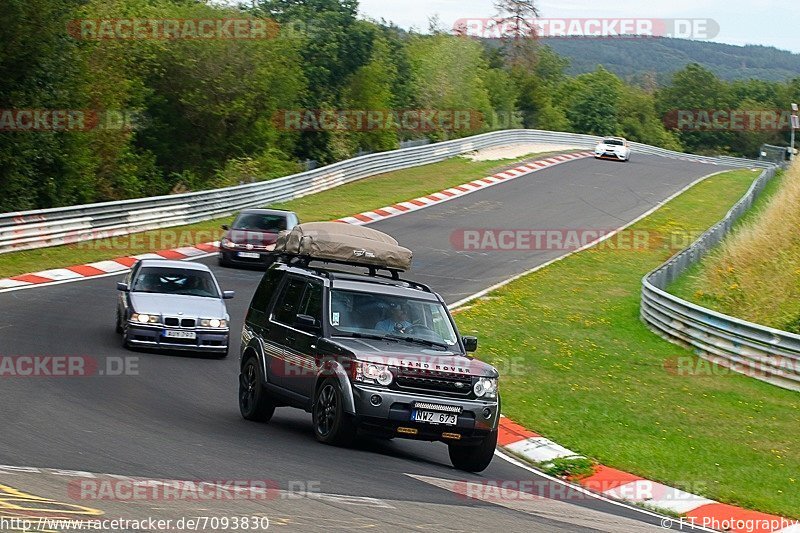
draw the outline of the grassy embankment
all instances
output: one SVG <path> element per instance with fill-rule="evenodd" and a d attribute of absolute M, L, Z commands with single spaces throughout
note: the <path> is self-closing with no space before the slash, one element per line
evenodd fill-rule
<path fill-rule="evenodd" d="M 707 307 L 754 322 L 800 334 L 800 230 L 800 165 L 795 165 L 791 170 L 773 180 L 754 206 L 730 236 L 701 262 L 679 279 L 670 289 L 674 294 Z"/>

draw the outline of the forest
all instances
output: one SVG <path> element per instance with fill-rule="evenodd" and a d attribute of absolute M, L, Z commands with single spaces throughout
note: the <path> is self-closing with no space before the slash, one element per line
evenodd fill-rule
<path fill-rule="evenodd" d="M 260 0 L 237 7 L 193 0 L 5 0 L 0 39 L 0 213 L 208 189 L 273 178 L 305 170 L 310 160 L 321 166 L 362 153 L 395 149 L 404 141 L 422 139 L 438 141 L 500 129 L 528 128 L 623 136 L 631 140 L 693 153 L 756 156 L 762 143 L 787 144 L 788 130 L 779 128 L 683 128 L 669 117 L 682 110 L 779 110 L 800 99 L 800 76 L 785 80 L 725 80 L 700 63 L 689 63 L 662 80 L 656 73 L 621 77 L 599 64 L 582 74 L 570 74 L 570 61 L 540 41 L 520 49 L 457 34 L 434 21 L 426 32 L 409 32 L 386 22 L 360 19 L 357 0 Z"/>

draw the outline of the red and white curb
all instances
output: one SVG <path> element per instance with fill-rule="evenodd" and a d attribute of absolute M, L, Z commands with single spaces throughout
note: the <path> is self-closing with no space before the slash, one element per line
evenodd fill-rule
<path fill-rule="evenodd" d="M 505 182 L 566 162 L 593 156 L 593 152 L 580 152 L 576 153 L 565 154 L 534 162 L 467 183 L 422 197 L 374 210 L 365 212 L 337 220 L 337 222 L 342 222 L 354 225 L 363 225 L 422 209 L 472 193 Z"/>
<path fill-rule="evenodd" d="M 800 522 L 724 504 L 615 469 L 598 465 L 589 477 L 574 480 L 586 489 L 612 499 L 628 502 L 657 511 L 666 511 L 679 515 L 684 523 L 738 533 L 800 533 Z M 498 444 L 502 449 L 535 465 L 543 465 L 556 459 L 569 458 L 583 458 L 578 454 L 565 448 L 546 438 L 531 431 L 503 416 L 499 427 Z"/>
<path fill-rule="evenodd" d="M 211 242 L 193 246 L 123 257 L 80 265 L 26 274 L 0 280 L 0 292 L 48 284 L 65 283 L 85 279 L 114 275 L 127 272 L 137 260 L 146 259 L 191 260 L 214 254 L 218 251 L 219 242 Z"/>
<path fill-rule="evenodd" d="M 96 277 L 108 276 L 126 272 L 138 259 L 157 258 L 176 260 L 190 260 L 212 255 L 218 251 L 219 242 L 210 242 L 193 246 L 124 257 L 81 265 L 26 274 L 0 280 L 0 292 L 23 289 L 47 284 L 66 283 Z M 528 164 L 426 196 L 405 202 L 344 218 L 337 221 L 357 225 L 362 225 L 410 212 L 443 202 L 559 164 L 592 156 L 592 152 L 581 152 L 555 156 Z"/>

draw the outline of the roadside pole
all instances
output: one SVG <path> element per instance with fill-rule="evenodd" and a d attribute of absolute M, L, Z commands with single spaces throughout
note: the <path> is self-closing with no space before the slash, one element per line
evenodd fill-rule
<path fill-rule="evenodd" d="M 798 103 L 792 103 L 791 106 L 792 111 L 791 122 L 791 129 L 790 152 L 790 161 L 794 161 L 795 147 L 795 130 L 800 129 L 800 118 L 797 114 L 798 110 Z"/>

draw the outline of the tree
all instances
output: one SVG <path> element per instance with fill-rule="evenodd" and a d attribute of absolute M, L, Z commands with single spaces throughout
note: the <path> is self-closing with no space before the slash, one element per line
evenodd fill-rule
<path fill-rule="evenodd" d="M 632 86 L 622 86 L 621 97 L 618 104 L 617 113 L 621 134 L 629 140 L 662 147 L 673 150 L 680 151 L 682 148 L 676 135 L 668 131 L 655 110 L 655 100 L 652 94 L 648 94 L 645 90 Z"/>
<path fill-rule="evenodd" d="M 599 65 L 593 73 L 584 74 L 570 80 L 562 86 L 560 90 L 561 106 L 564 110 L 574 132 L 604 136 L 620 134 L 620 127 L 618 116 L 618 109 L 622 93 L 623 83 L 619 78 Z"/>
<path fill-rule="evenodd" d="M 504 50 L 509 66 L 530 69 L 535 66 L 537 57 L 537 49 L 536 42 L 537 36 L 535 18 L 539 16 L 539 12 L 534 0 L 495 0 L 495 7 L 498 13 L 494 24 L 499 28 Z"/>
<path fill-rule="evenodd" d="M 671 83 L 656 93 L 656 108 L 659 114 L 669 122 L 673 122 L 678 113 L 696 113 L 702 111 L 729 110 L 733 104 L 730 87 L 709 70 L 695 63 L 687 66 L 673 75 Z M 703 131 L 680 129 L 671 124 L 681 143 L 688 151 L 699 153 L 728 151 L 733 135 L 727 131 Z"/>
<path fill-rule="evenodd" d="M 432 136 L 437 139 L 473 135 L 489 127 L 484 121 L 492 115 L 491 99 L 485 83 L 485 74 L 488 66 L 480 43 L 464 38 L 441 34 L 433 36 L 414 36 L 409 43 L 409 56 L 412 68 L 412 77 L 418 104 L 423 109 L 438 113 L 446 113 L 453 111 L 469 114 L 469 120 L 460 122 L 458 126 L 438 128 Z"/>
<path fill-rule="evenodd" d="M 379 36 L 373 46 L 372 56 L 367 64 L 361 67 L 352 75 L 344 92 L 344 99 L 347 109 L 362 112 L 379 112 L 387 116 L 393 108 L 394 100 L 392 92 L 392 87 L 397 74 L 396 67 L 391 63 L 390 48 L 387 42 Z M 396 127 L 388 129 L 388 121 L 384 120 L 381 126 L 372 131 L 357 132 L 350 135 L 355 147 L 370 151 L 382 151 L 397 148 L 398 138 Z M 356 150 L 351 150 L 350 156 Z"/>

